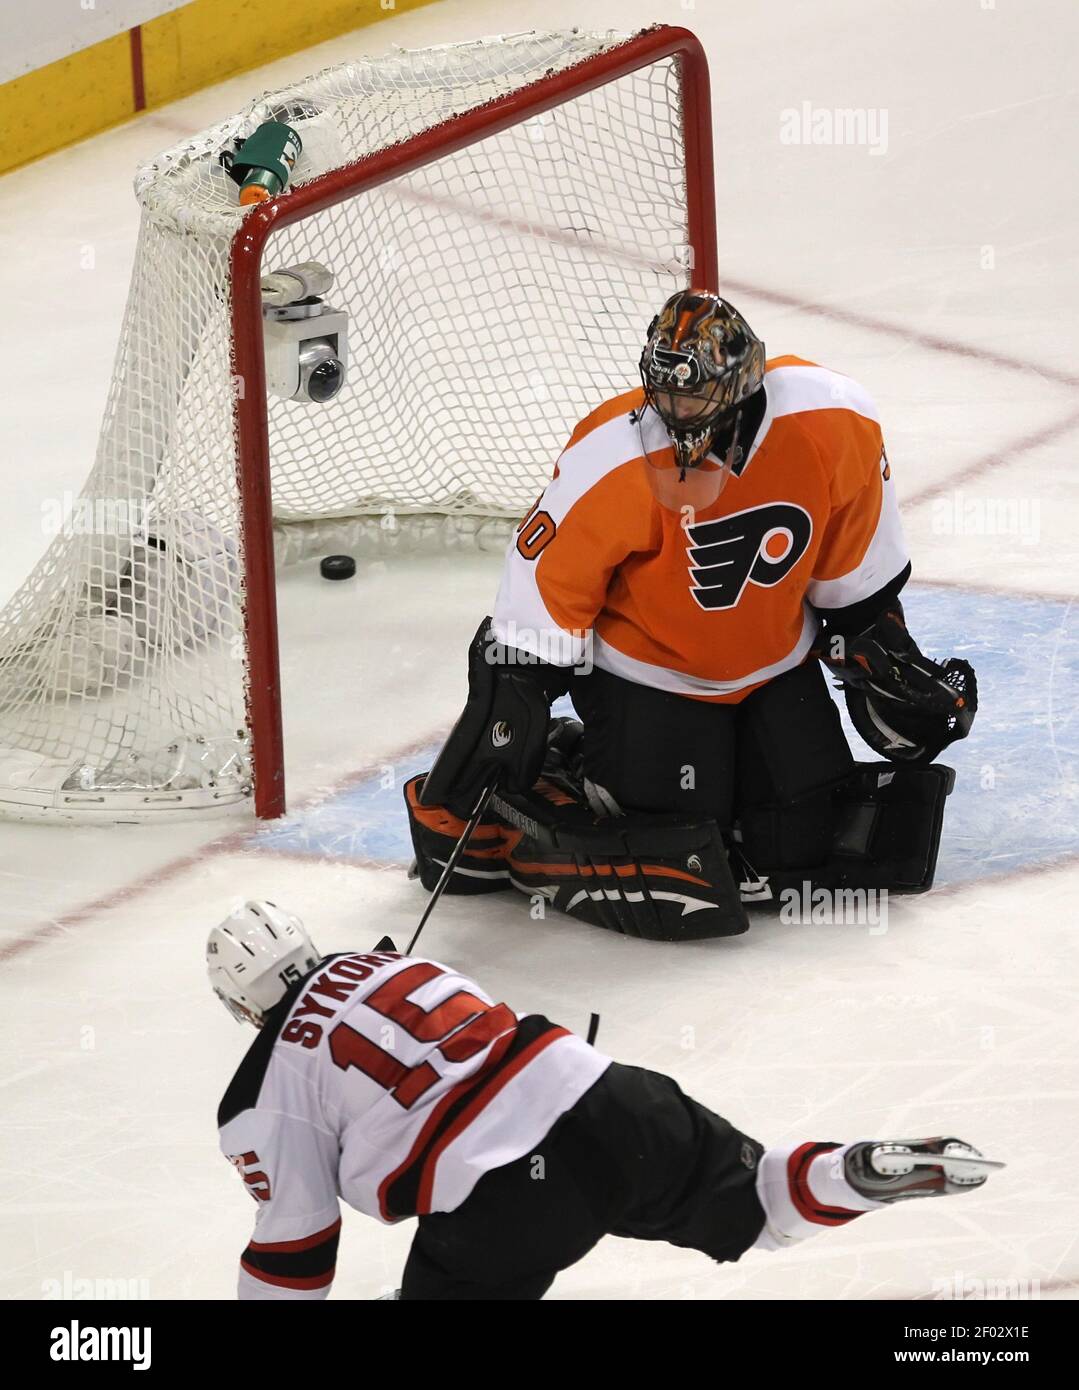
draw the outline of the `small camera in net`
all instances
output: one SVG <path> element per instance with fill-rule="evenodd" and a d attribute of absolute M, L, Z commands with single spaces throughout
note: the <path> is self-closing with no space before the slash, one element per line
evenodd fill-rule
<path fill-rule="evenodd" d="M 335 399 L 347 381 L 347 314 L 329 305 L 323 297 L 333 285 L 332 273 L 314 262 L 273 272 L 262 280 L 265 361 L 268 393 L 282 398 L 324 405 Z"/>

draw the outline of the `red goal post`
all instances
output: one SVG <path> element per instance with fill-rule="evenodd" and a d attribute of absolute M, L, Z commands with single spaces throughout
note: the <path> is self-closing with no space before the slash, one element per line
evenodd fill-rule
<path fill-rule="evenodd" d="M 260 287 L 266 243 L 275 231 L 514 125 L 667 57 L 680 61 L 688 234 L 694 283 L 703 288 L 719 288 L 710 86 L 707 60 L 701 41 L 685 28 L 657 25 L 614 49 L 493 101 L 317 179 L 260 207 L 246 217 L 232 244 L 232 351 L 234 376 L 244 387 L 236 394 L 235 420 L 247 579 L 244 618 L 249 654 L 248 718 L 252 736 L 256 815 L 265 818 L 279 817 L 285 810 L 284 751 L 280 685 L 269 439 L 266 414 Z"/>
<path fill-rule="evenodd" d="M 257 98 L 210 129 L 186 137 L 136 170 L 141 229 L 95 461 L 79 497 L 46 509 L 57 518 L 44 554 L 0 613 L 0 814 L 26 819 L 131 822 L 249 807 L 265 818 L 285 811 L 276 567 L 339 550 L 362 555 L 500 550 L 545 483 L 572 427 L 598 404 L 633 385 L 648 318 L 677 287 L 718 285 L 709 85 L 704 49 L 688 30 L 658 25 L 642 32 L 537 31 L 354 59 Z M 301 145 L 289 189 L 254 209 L 242 205 L 226 167 L 231 154 L 266 122 L 290 123 Z M 310 392 L 302 374 L 328 367 Z"/>

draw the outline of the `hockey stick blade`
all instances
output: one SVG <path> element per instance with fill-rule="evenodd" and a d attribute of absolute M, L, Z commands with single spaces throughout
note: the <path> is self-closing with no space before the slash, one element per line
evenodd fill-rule
<path fill-rule="evenodd" d="M 411 955 L 418 939 L 441 896 L 458 862 L 480 821 L 497 786 L 497 777 L 484 787 L 474 810 L 462 834 L 449 857 L 428 902 L 405 953 Z"/>

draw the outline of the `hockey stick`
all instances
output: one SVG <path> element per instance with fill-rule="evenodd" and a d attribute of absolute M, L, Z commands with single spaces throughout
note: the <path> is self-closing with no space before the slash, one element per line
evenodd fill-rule
<path fill-rule="evenodd" d="M 473 812 L 462 834 L 448 859 L 411 940 L 406 949 L 405 955 L 411 955 L 420 935 L 439 900 L 453 872 L 471 837 L 478 825 L 497 786 L 497 775 L 483 789 Z"/>

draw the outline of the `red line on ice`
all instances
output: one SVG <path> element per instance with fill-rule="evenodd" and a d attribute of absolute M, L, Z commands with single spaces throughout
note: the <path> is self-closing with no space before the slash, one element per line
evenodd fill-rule
<path fill-rule="evenodd" d="M 71 929 L 173 879 L 207 859 L 242 849 L 259 853 L 274 853 L 257 843 L 258 825 L 245 824 L 195 850 L 137 876 L 126 884 L 98 896 L 54 918 L 41 922 L 23 934 L 0 944 L 0 962 L 9 960 L 29 949 L 64 934 Z M 381 771 L 387 761 L 402 761 L 415 756 L 435 740 L 445 735 L 447 729 L 435 729 L 418 740 L 382 757 L 377 763 L 357 768 L 326 789 L 303 799 L 290 815 L 306 810 Z M 307 858 L 290 852 L 287 857 Z M 390 867 L 380 862 L 378 868 Z"/>
<path fill-rule="evenodd" d="M 1079 375 L 976 346 L 855 311 L 836 306 L 804 299 L 798 296 L 734 280 L 726 280 L 723 289 L 732 289 L 735 294 L 743 292 L 778 306 L 805 311 L 850 326 L 898 338 L 936 352 L 962 357 L 999 368 L 1033 375 L 1069 387 L 1079 386 Z"/>

